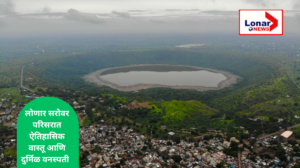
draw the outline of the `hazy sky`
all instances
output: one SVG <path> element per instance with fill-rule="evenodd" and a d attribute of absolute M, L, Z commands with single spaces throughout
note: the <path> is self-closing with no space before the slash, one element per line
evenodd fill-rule
<path fill-rule="evenodd" d="M 299 28 L 300 26 L 300 0 L 0 0 L 0 36 L 12 36 L 16 37 L 26 35 L 43 35 L 47 34 L 51 35 L 72 34 L 99 34 L 122 33 L 221 33 L 234 33 L 238 34 L 238 9 L 284 9 L 284 34 L 300 34 Z"/>

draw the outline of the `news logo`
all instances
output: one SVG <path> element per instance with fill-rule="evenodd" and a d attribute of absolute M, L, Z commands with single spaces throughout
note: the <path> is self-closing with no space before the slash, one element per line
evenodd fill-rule
<path fill-rule="evenodd" d="M 243 9 L 239 10 L 239 35 L 283 35 L 283 10 L 275 9 Z"/>

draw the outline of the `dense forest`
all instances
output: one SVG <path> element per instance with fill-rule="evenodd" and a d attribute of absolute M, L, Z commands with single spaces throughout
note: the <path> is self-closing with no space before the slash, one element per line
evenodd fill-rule
<path fill-rule="evenodd" d="M 96 54 L 80 54 L 67 56 L 59 59 L 54 58 L 43 61 L 39 60 L 33 60 L 31 65 L 26 67 L 28 74 L 36 77 L 51 84 L 55 84 L 72 88 L 78 90 L 83 90 L 92 95 L 97 93 L 93 91 L 96 86 L 85 82 L 82 77 L 87 74 L 94 71 L 105 68 L 139 64 L 157 64 L 188 65 L 212 68 L 227 71 L 240 76 L 239 82 L 229 87 L 221 90 L 201 92 L 190 90 L 177 90 L 165 88 L 155 88 L 144 90 L 137 92 L 121 92 L 104 86 L 103 93 L 111 93 L 117 96 L 131 98 L 142 102 L 147 101 L 153 102 L 179 100 L 183 101 L 196 100 L 205 104 L 219 111 L 213 115 L 199 115 L 198 122 L 195 123 L 192 119 L 187 117 L 182 120 L 166 121 L 162 119 L 166 116 L 160 113 L 147 112 L 145 116 L 141 115 L 131 119 L 147 123 L 139 119 L 161 118 L 155 123 L 162 124 L 172 125 L 176 127 L 193 126 L 193 125 L 214 127 L 211 122 L 205 122 L 211 119 L 221 117 L 225 115 L 227 120 L 229 121 L 241 115 L 246 115 L 249 117 L 268 116 L 280 118 L 286 114 L 298 114 L 298 106 L 293 105 L 298 102 L 298 91 L 294 84 L 287 77 L 281 68 L 276 57 L 272 60 L 268 59 L 268 56 L 260 57 L 254 54 L 238 51 L 234 52 L 226 51 L 194 50 L 178 49 L 163 49 L 159 50 L 119 51 L 113 51 Z M 220 125 L 220 121 L 216 121 L 215 125 Z M 290 119 L 291 124 L 297 121 Z M 281 103 L 275 103 L 281 98 Z M 192 116 L 200 114 L 199 111 Z M 285 97 L 289 95 L 289 100 Z M 271 100 L 274 104 L 270 105 Z"/>
<path fill-rule="evenodd" d="M 150 102 L 161 109 L 163 113 L 157 113 L 150 109 L 145 110 L 132 116 L 134 120 L 145 123 L 150 121 L 154 124 L 165 124 L 176 127 L 189 127 L 194 125 L 218 128 L 223 125 L 239 126 L 239 120 L 246 117 L 251 118 L 268 118 L 267 124 L 272 122 L 279 118 L 286 118 L 285 126 L 291 125 L 299 121 L 290 116 L 300 115 L 299 106 L 299 90 L 286 74 L 281 64 L 284 60 L 288 59 L 298 52 L 298 48 L 291 48 L 290 45 L 293 40 L 274 43 L 271 39 L 258 41 L 252 39 L 242 43 L 237 39 L 226 39 L 214 40 L 210 38 L 204 38 L 201 42 L 205 41 L 210 43 L 199 48 L 178 49 L 173 46 L 184 40 L 178 39 L 170 43 L 163 41 L 158 44 L 151 40 L 147 43 L 138 41 L 134 44 L 115 43 L 110 45 L 104 42 L 99 43 L 94 39 L 88 41 L 84 40 L 80 42 L 72 39 L 68 45 L 64 42 L 58 41 L 54 44 L 49 40 L 42 43 L 38 40 L 31 43 L 17 42 L 11 41 L 5 44 L 1 54 L 0 71 L 0 88 L 18 87 L 20 83 L 20 71 L 24 66 L 26 78 L 23 85 L 48 88 L 48 95 L 53 94 L 54 90 L 49 88 L 61 87 L 79 90 L 91 96 L 97 96 L 104 93 L 109 93 L 119 97 L 124 97 L 141 102 Z M 133 92 L 122 92 L 106 87 L 99 88 L 93 84 L 84 81 L 83 76 L 100 69 L 112 67 L 116 67 L 137 64 L 155 64 L 188 65 L 228 71 L 239 76 L 238 82 L 230 87 L 219 90 L 201 92 L 192 90 L 177 90 L 166 88 L 155 88 Z M 199 117 L 196 122 L 188 117 L 171 120 L 165 120 L 167 110 L 165 105 L 175 100 L 182 101 L 176 105 L 176 109 L 187 102 L 193 100 L 206 106 L 216 112 L 206 115 L 199 113 L 199 109 L 187 111 L 183 113 Z M 253 123 L 243 122 L 250 127 Z M 225 116 L 225 120 L 219 119 Z M 268 117 L 273 117 L 272 121 Z"/>

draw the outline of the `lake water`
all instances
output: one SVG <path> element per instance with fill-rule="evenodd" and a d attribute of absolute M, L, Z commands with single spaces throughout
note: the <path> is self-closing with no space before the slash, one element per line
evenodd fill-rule
<path fill-rule="evenodd" d="M 144 66 L 124 67 L 111 69 L 104 72 L 100 75 L 101 78 L 109 82 L 116 84 L 120 86 L 127 86 L 139 84 L 155 84 L 171 86 L 194 86 L 213 87 L 217 87 L 220 82 L 228 79 L 221 73 L 217 73 L 205 70 L 197 69 L 197 68 L 181 66 L 161 65 L 153 65 L 149 66 Z"/>

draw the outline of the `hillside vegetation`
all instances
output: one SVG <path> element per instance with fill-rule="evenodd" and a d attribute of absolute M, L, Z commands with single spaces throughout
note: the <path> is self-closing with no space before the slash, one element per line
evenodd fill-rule
<path fill-rule="evenodd" d="M 171 101 L 164 101 L 160 103 L 156 103 L 156 105 L 152 105 L 152 107 L 150 107 L 151 111 L 150 112 L 155 114 L 157 115 L 161 115 L 161 124 L 165 124 L 170 125 L 177 127 L 179 125 L 181 125 L 181 123 L 187 125 L 184 127 L 191 126 L 204 126 L 205 124 L 209 124 L 209 119 L 214 115 L 218 113 L 218 110 L 211 108 L 204 104 L 199 101 L 192 100 L 190 101 L 180 101 L 175 100 Z"/>
<path fill-rule="evenodd" d="M 45 54 L 33 55 L 36 51 L 36 45 L 26 44 L 17 51 L 10 52 L 15 46 L 3 47 L 0 64 L 0 88 L 20 87 L 20 70 L 24 66 L 24 85 L 33 88 L 37 91 L 49 96 L 53 95 L 57 88 L 67 88 L 82 92 L 90 96 L 97 96 L 101 95 L 109 100 L 104 105 L 126 104 L 134 100 L 150 104 L 151 108 L 147 107 L 131 112 L 127 112 L 123 115 L 139 122 L 158 125 L 164 124 L 173 127 L 181 128 L 196 127 L 224 128 L 245 125 L 247 117 L 255 118 L 260 117 L 269 118 L 274 124 L 277 118 L 284 118 L 290 125 L 299 122 L 291 116 L 299 115 L 299 90 L 286 74 L 285 68 L 297 74 L 298 63 L 294 63 L 297 58 L 293 58 L 293 61 L 288 61 L 297 51 L 287 43 L 266 45 L 261 42 L 250 42 L 242 45 L 238 42 L 230 41 L 224 39 L 223 43 L 212 43 L 197 49 L 178 49 L 170 46 L 153 49 L 142 47 L 135 49 L 125 47 L 120 49 L 101 47 L 101 50 L 93 50 L 98 47 L 94 43 L 92 48 L 87 47 L 53 46 L 46 44 L 40 47 L 45 49 Z M 122 92 L 106 87 L 99 88 L 93 84 L 84 81 L 83 76 L 99 69 L 131 65 L 136 64 L 157 64 L 188 65 L 228 71 L 241 77 L 238 82 L 230 87 L 215 91 L 200 92 L 192 90 L 176 90 L 168 88 L 153 88 L 136 92 Z M 56 93 L 61 97 L 69 97 L 63 93 Z M 296 75 L 292 77 L 297 80 Z M 282 68 L 281 63 L 285 63 Z"/>

